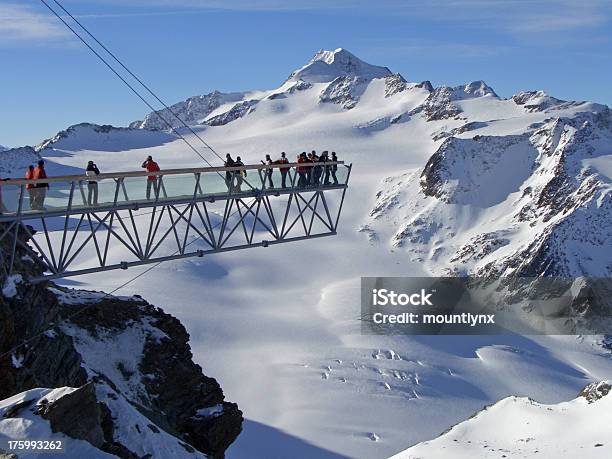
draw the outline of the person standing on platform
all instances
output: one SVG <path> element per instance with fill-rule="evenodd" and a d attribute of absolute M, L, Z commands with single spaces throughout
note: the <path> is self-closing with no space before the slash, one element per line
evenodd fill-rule
<path fill-rule="evenodd" d="M 283 167 L 281 166 L 279 169 L 281 176 L 281 184 L 282 188 L 286 188 L 286 180 L 289 169 L 289 167 Z M 287 164 L 289 163 L 289 161 L 286 157 L 285 151 L 281 153 L 281 158 L 274 163 L 282 165 Z"/>
<path fill-rule="evenodd" d="M 338 180 L 336 174 L 336 173 L 338 169 L 338 165 L 334 163 L 331 167 L 331 174 L 333 179 L 333 183 L 336 185 L 338 184 Z M 336 162 L 338 161 L 338 157 L 337 157 L 335 152 L 332 152 L 331 160 L 332 162 Z"/>
<path fill-rule="evenodd" d="M 233 172 L 236 178 L 236 183 L 235 190 L 233 191 L 240 192 L 241 192 L 241 186 L 243 182 L 244 178 L 247 175 L 246 170 L 238 170 Z M 234 166 L 240 167 L 245 165 L 242 161 L 240 156 L 237 156 Z"/>
<path fill-rule="evenodd" d="M 230 193 L 233 192 L 234 184 L 235 171 L 226 171 L 225 174 L 225 180 L 227 188 Z M 226 160 L 224 164 L 224 167 L 233 167 L 235 166 L 235 162 L 229 153 L 227 154 L 226 155 Z"/>
<path fill-rule="evenodd" d="M 33 204 L 35 199 L 35 189 L 33 184 L 26 184 L 25 187 L 28 193 L 29 203 L 30 209 L 34 210 Z M 34 167 L 31 163 L 27 168 L 25 175 L 25 179 L 28 180 L 32 180 L 34 177 Z"/>
<path fill-rule="evenodd" d="M 307 186 L 307 176 L 308 178 L 307 170 L 308 168 L 302 165 L 297 165 L 297 172 L 299 177 L 298 180 L 298 187 L 303 188 Z M 297 164 L 303 164 L 308 162 L 308 160 L 306 152 L 302 152 L 297 159 Z"/>
<path fill-rule="evenodd" d="M 154 175 L 149 175 L 147 178 L 146 197 L 147 201 L 151 199 L 151 189 L 153 189 L 156 197 L 158 194 L 158 176 Z M 157 172 L 161 170 L 158 163 L 153 160 L 152 156 L 148 156 L 146 160 L 143 163 L 141 167 L 146 169 L 148 173 L 149 172 Z"/>
<path fill-rule="evenodd" d="M 48 189 L 50 185 L 46 182 L 43 182 L 35 184 L 34 189 L 35 190 L 34 197 L 34 201 L 31 206 L 34 210 L 45 211 L 44 202 L 46 198 L 47 187 Z M 34 168 L 33 177 L 34 180 L 39 180 L 48 178 L 44 166 L 44 160 L 40 159 L 37 164 L 37 167 Z"/>
<path fill-rule="evenodd" d="M 324 167 L 323 165 L 324 171 L 324 177 L 323 184 L 325 185 L 329 185 L 330 183 L 330 172 L 331 166 L 325 165 Z M 322 152 L 321 156 L 319 161 L 325 163 L 330 162 L 329 155 L 328 157 L 328 152 L 327 150 Z"/>
<path fill-rule="evenodd" d="M 264 185 L 265 187 L 266 179 L 269 183 L 269 188 L 274 188 L 274 185 L 272 179 L 273 168 L 271 167 L 265 169 L 264 181 Z M 261 160 L 262 164 L 266 165 L 271 166 L 274 164 L 269 154 L 266 154 L 265 161 Z"/>
<path fill-rule="evenodd" d="M 90 206 L 94 205 L 97 206 L 98 204 L 98 181 L 89 179 L 87 187 L 88 188 L 87 203 Z M 100 172 L 97 166 L 93 161 L 89 161 L 87 165 L 86 171 L 86 175 L 93 178 L 100 174 Z"/>

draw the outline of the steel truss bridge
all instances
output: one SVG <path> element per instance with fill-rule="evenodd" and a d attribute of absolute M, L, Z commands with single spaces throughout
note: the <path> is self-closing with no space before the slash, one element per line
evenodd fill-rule
<path fill-rule="evenodd" d="M 336 235 L 352 166 L 337 162 L 277 165 L 249 165 L 238 167 L 218 167 L 111 173 L 100 174 L 93 179 L 84 175 L 51 177 L 40 180 L 13 179 L 0 182 L 3 212 L 0 216 L 0 244 L 9 248 L 10 260 L 3 260 L 9 276 L 12 272 L 18 247 L 25 249 L 29 256 L 43 265 L 45 274 L 30 280 L 34 282 L 129 267 L 210 254 Z M 33 195 L 47 183 L 44 207 L 31 207 Z M 307 176 L 316 176 L 315 168 L 322 172 L 320 179 L 306 184 Z M 310 171 L 301 180 L 297 167 Z"/>

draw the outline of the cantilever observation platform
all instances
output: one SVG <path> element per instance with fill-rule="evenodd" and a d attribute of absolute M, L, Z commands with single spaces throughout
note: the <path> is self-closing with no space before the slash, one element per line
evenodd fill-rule
<path fill-rule="evenodd" d="M 45 274 L 31 281 L 65 277 L 190 257 L 201 257 L 207 254 L 291 242 L 336 234 L 352 166 L 340 162 L 275 164 L 162 170 L 157 172 L 144 171 L 105 173 L 92 177 L 83 175 L 55 176 L 40 180 L 12 179 L 0 182 L 3 212 L 0 216 L 0 243 L 9 245 L 11 257 L 7 274 L 11 274 L 19 245 L 44 267 Z M 30 194 L 32 187 L 48 184 L 43 208 L 31 209 Z M 298 169 L 315 177 L 315 169 L 321 173 L 320 180 L 304 184 L 299 178 Z M 89 185 L 94 180 L 98 196 L 96 202 Z M 281 169 L 286 172 L 284 188 Z M 335 184 L 331 171 L 333 167 L 337 180 Z M 329 183 L 324 182 L 329 172 Z"/>

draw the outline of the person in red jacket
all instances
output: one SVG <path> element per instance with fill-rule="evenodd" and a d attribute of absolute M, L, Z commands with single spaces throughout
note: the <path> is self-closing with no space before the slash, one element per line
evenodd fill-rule
<path fill-rule="evenodd" d="M 307 177 L 309 167 L 297 166 L 297 172 L 299 176 L 298 183 L 298 187 L 302 188 L 306 186 L 308 182 Z M 306 152 L 303 152 L 298 156 L 297 161 L 300 165 L 301 164 L 309 162 Z"/>
<path fill-rule="evenodd" d="M 31 204 L 31 208 L 35 210 L 46 210 L 44 206 L 44 200 L 45 202 L 47 188 L 49 188 L 49 184 L 45 182 L 41 182 L 34 185 L 34 198 Z M 39 160 L 37 164 L 33 171 L 33 180 L 39 180 L 48 178 L 44 166 L 44 160 Z"/>
<path fill-rule="evenodd" d="M 281 174 L 281 179 L 282 185 L 281 183 L 282 188 L 286 188 L 286 179 L 289 169 L 289 167 L 280 167 L 279 170 Z M 278 164 L 282 165 L 287 164 L 290 162 L 289 161 L 286 157 L 286 156 L 285 152 L 281 152 L 281 158 L 276 161 L 275 160 L 275 164 Z"/>
<path fill-rule="evenodd" d="M 32 184 L 26 184 L 26 186 L 25 187 L 28 193 L 29 200 L 29 204 L 31 209 L 34 210 L 33 204 L 35 197 L 34 185 Z M 34 179 L 34 167 L 31 163 L 27 168 L 25 175 L 25 179 L 30 180 Z"/>
<path fill-rule="evenodd" d="M 153 188 L 156 197 L 158 193 L 158 176 L 154 175 L 149 175 L 147 178 L 146 199 L 149 200 L 151 197 L 151 189 Z M 149 172 L 155 172 L 160 171 L 159 165 L 153 160 L 152 156 L 148 156 L 146 160 L 143 163 L 141 167 L 146 169 L 148 173 Z"/>

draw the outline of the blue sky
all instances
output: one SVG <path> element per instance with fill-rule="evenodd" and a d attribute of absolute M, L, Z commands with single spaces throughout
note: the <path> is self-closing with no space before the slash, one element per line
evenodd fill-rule
<path fill-rule="evenodd" d="M 612 86 L 609 81 L 612 70 L 612 5 L 611 1 L 447 0 L 412 1 L 386 0 L 289 1 L 281 0 L 66 0 L 62 3 L 169 103 L 217 89 L 224 91 L 275 88 L 295 69 L 306 63 L 317 50 L 343 47 L 369 63 L 387 66 L 411 81 L 431 80 L 434 85 L 455 85 L 483 79 L 504 98 L 526 89 L 543 89 L 558 98 L 595 101 L 612 105 Z M 35 144 L 71 124 L 85 121 L 121 125 L 142 117 L 149 110 L 101 65 L 45 8 L 39 0 L 0 0 L 0 144 L 15 146 Z"/>

